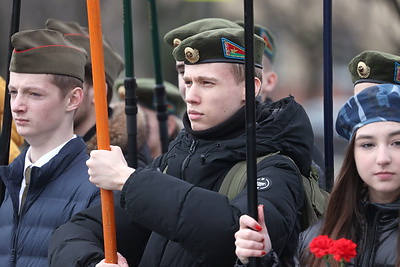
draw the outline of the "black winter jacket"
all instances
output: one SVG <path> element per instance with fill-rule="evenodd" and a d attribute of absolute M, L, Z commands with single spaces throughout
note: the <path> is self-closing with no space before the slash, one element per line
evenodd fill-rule
<path fill-rule="evenodd" d="M 357 243 L 357 256 L 352 260 L 348 266 L 379 267 L 386 267 L 395 266 L 398 255 L 398 247 L 397 243 L 399 232 L 400 201 L 388 204 L 381 204 L 369 202 L 360 202 L 362 215 L 358 235 L 360 239 L 352 241 Z M 299 238 L 299 255 L 302 255 L 306 251 L 308 251 L 309 244 L 313 238 L 318 235 L 323 222 L 324 221 L 320 221 L 303 232 L 302 232 Z"/>
<path fill-rule="evenodd" d="M 236 260 L 234 242 L 234 234 L 239 228 L 238 220 L 241 215 L 247 213 L 247 190 L 245 189 L 230 202 L 226 196 L 217 193 L 226 174 L 236 162 L 246 160 L 246 144 L 244 114 L 244 107 L 229 120 L 220 125 L 206 131 L 196 132 L 191 130 L 186 115 L 184 118 L 185 128 L 170 145 L 168 152 L 154 160 L 149 166 L 132 174 L 125 184 L 121 194 L 121 202 L 132 220 L 152 231 L 139 266 L 233 266 Z M 282 261 L 293 256 L 296 250 L 299 231 L 299 219 L 303 202 L 303 194 L 302 179 L 291 161 L 280 155 L 266 158 L 258 165 L 257 178 L 269 181 L 265 188 L 258 188 L 258 203 L 264 205 L 268 230 L 271 236 L 273 248 Z M 279 151 L 293 159 L 303 173 L 307 175 L 310 169 L 313 134 L 309 120 L 303 108 L 291 96 L 268 105 L 257 104 L 256 146 L 258 156 Z M 53 266 L 57 266 L 57 259 L 68 247 L 70 252 L 79 253 L 67 255 L 71 263 L 63 266 L 83 266 L 92 261 L 86 248 L 93 243 L 94 236 L 99 236 L 99 233 L 90 233 L 86 214 L 82 212 L 76 216 L 68 223 L 55 232 L 50 247 L 50 258 Z M 86 227 L 80 236 L 79 242 L 75 242 L 61 230 L 66 228 L 79 230 Z M 136 230 L 131 227 L 123 230 L 125 234 Z M 85 263 L 79 262 L 83 258 L 89 261 Z"/>
<path fill-rule="evenodd" d="M 25 203 L 18 214 L 19 204 L 19 193 L 23 177 L 26 149 L 8 166 L 0 166 L 0 176 L 7 188 L 4 200 L 0 207 L 0 266 L 45 267 L 48 263 L 47 256 L 49 239 L 54 229 L 69 220 L 71 216 L 99 202 L 99 191 L 88 179 L 86 163 L 87 158 L 86 147 L 82 139 L 78 137 L 71 140 L 48 162 L 41 167 L 32 167 L 31 181 Z"/>

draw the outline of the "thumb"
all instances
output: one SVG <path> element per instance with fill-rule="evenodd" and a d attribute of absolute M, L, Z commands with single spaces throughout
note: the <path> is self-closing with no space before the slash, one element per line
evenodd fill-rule
<path fill-rule="evenodd" d="M 112 145 L 110 145 L 110 150 L 114 152 L 116 154 L 118 154 L 118 156 L 121 160 L 123 162 L 127 165 L 127 163 L 123 153 L 121 147 Z"/>
<path fill-rule="evenodd" d="M 258 205 L 258 221 L 260 225 L 263 229 L 266 229 L 265 225 L 264 212 L 264 206 L 262 205 Z"/>
<path fill-rule="evenodd" d="M 126 258 L 125 258 L 119 253 L 117 253 L 118 261 L 118 265 L 122 267 L 129 267 L 128 263 L 127 262 Z"/>
<path fill-rule="evenodd" d="M 264 206 L 263 205 L 259 205 L 258 208 L 258 221 L 262 229 L 262 232 L 264 236 L 264 250 L 267 254 L 272 248 L 272 244 L 269 235 L 268 230 L 265 223 L 264 208 Z"/>

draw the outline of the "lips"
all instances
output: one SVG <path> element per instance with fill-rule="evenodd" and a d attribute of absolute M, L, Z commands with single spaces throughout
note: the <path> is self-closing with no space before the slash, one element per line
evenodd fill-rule
<path fill-rule="evenodd" d="M 188 112 L 188 116 L 190 120 L 197 120 L 201 118 L 204 114 L 194 110 L 189 110 Z"/>
<path fill-rule="evenodd" d="M 18 125 L 25 124 L 29 121 L 26 119 L 18 118 L 14 118 L 15 125 L 16 124 Z"/>
<path fill-rule="evenodd" d="M 381 171 L 383 172 L 378 172 L 374 174 L 379 178 L 384 180 L 389 179 L 393 176 L 394 173 L 385 171 Z"/>

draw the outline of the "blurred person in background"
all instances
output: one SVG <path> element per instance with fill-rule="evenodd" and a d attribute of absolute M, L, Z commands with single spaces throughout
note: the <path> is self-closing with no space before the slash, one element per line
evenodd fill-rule
<path fill-rule="evenodd" d="M 14 121 L 13 120 L 11 127 L 11 133 L 9 157 L 9 163 L 11 163 L 20 153 L 22 146 L 23 148 L 24 142 L 24 138 L 18 134 Z M 4 100 L 5 94 L 6 84 L 3 78 L 1 76 L 0 79 L 0 133 L 1 131 L 1 127 L 3 122 L 4 106 Z"/>
<path fill-rule="evenodd" d="M 155 92 L 155 80 L 151 78 L 137 78 L 136 81 L 137 86 L 136 93 L 139 107 L 144 114 L 147 126 L 146 137 L 146 141 L 151 153 L 151 157 L 154 158 L 162 154 L 162 150 L 159 127 L 159 122 L 157 116 L 157 106 Z M 170 141 L 174 139 L 183 127 L 182 119 L 181 118 L 186 109 L 186 105 L 182 99 L 178 88 L 169 82 L 164 81 L 164 83 L 166 94 L 166 101 L 168 117 L 167 121 L 168 131 L 168 136 Z M 121 100 L 125 99 L 125 87 L 121 81 L 116 84 L 117 93 Z"/>
<path fill-rule="evenodd" d="M 96 121 L 92 67 L 92 63 L 90 49 L 90 42 L 88 28 L 80 25 L 76 22 L 71 21 L 66 22 L 51 18 L 46 21 L 46 28 L 59 31 L 82 46 L 86 51 L 88 55 L 85 67 L 84 92 L 84 99 L 77 111 L 74 122 L 74 130 L 76 134 L 82 136 L 87 146 L 88 154 L 92 150 L 97 148 Z M 103 36 L 104 64 L 106 83 L 109 125 L 110 144 L 120 146 L 126 158 L 128 154 L 128 139 L 126 123 L 125 106 L 123 101 L 112 101 L 114 84 L 116 80 L 122 72 L 124 68 L 124 64 L 123 60 L 111 43 Z M 138 110 L 137 119 L 137 136 L 138 158 L 138 166 L 142 167 L 148 164 L 151 159 L 149 149 L 146 144 L 146 134 L 147 124 L 145 120 L 145 114 L 140 110 Z"/>
<path fill-rule="evenodd" d="M 384 83 L 400 84 L 400 57 L 396 55 L 379 51 L 373 50 L 367 50 L 360 53 L 353 58 L 351 60 L 348 65 L 349 72 L 354 86 L 354 94 L 356 94 L 368 87 Z"/>

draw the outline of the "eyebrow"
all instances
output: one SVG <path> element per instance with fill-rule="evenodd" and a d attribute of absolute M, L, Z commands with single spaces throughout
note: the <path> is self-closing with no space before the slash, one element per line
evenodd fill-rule
<path fill-rule="evenodd" d="M 354 140 L 365 139 L 371 139 L 375 137 L 372 135 L 364 134 L 360 134 L 362 135 L 357 135 L 356 139 Z M 389 133 L 389 137 L 394 137 L 392 136 L 400 135 L 400 130 L 396 130 L 398 131 L 394 131 Z"/>
<path fill-rule="evenodd" d="M 22 91 L 36 90 L 40 90 L 41 91 L 45 89 L 43 87 L 39 87 L 34 85 L 28 85 L 30 86 L 22 87 L 19 89 Z M 8 87 L 9 90 L 17 90 L 17 87 L 16 87 L 11 84 L 9 84 Z"/>
<path fill-rule="evenodd" d="M 200 81 L 206 80 L 217 81 L 218 79 L 213 77 L 205 76 L 195 76 L 193 80 Z M 181 77 L 185 80 L 190 79 L 186 76 Z"/>

